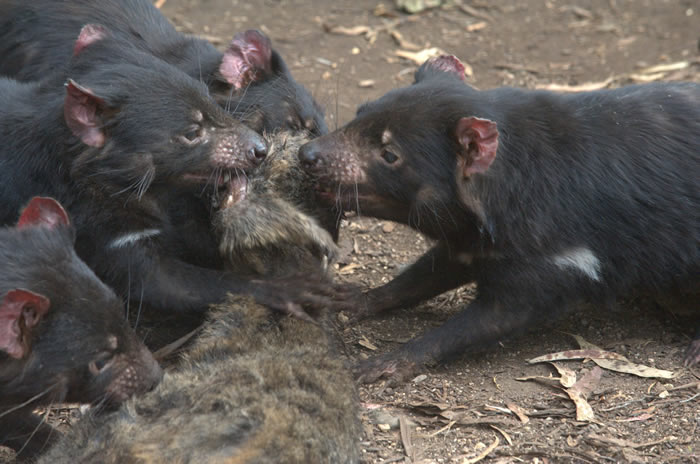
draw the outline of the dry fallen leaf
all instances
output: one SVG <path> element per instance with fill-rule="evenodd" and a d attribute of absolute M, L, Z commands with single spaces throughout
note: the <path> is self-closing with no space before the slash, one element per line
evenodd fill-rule
<path fill-rule="evenodd" d="M 590 422 L 594 420 L 594 413 L 591 406 L 587 402 L 583 394 L 577 390 L 571 389 L 565 389 L 565 391 L 569 397 L 574 403 L 576 407 L 576 420 L 584 422 Z"/>
<path fill-rule="evenodd" d="M 470 459 L 466 458 L 462 461 L 462 464 L 474 464 L 484 459 L 499 445 L 500 441 L 498 437 L 496 437 L 494 442 L 486 448 L 480 454 L 475 457 Z"/>
<path fill-rule="evenodd" d="M 446 54 L 444 51 L 436 47 L 432 47 L 415 52 L 404 50 L 396 50 L 394 55 L 413 61 L 415 64 L 420 65 L 430 58 Z"/>
<path fill-rule="evenodd" d="M 612 77 L 599 82 L 590 82 L 578 85 L 565 85 L 553 83 L 541 86 L 537 86 L 537 88 L 558 92 L 581 92 L 597 90 L 603 89 L 609 86 L 615 79 Z"/>
<path fill-rule="evenodd" d="M 554 91 L 569 92 L 578 92 L 598 90 L 611 86 L 613 83 L 627 80 L 631 80 L 635 82 L 648 82 L 661 80 L 666 77 L 669 72 L 682 70 L 687 68 L 695 62 L 687 61 L 677 62 L 657 65 L 645 68 L 636 73 L 622 74 L 610 77 L 602 81 L 596 82 L 590 82 L 578 85 L 564 85 L 556 84 L 538 85 L 537 88 Z"/>
<path fill-rule="evenodd" d="M 503 430 L 493 425 L 489 425 L 489 427 L 495 430 L 501 434 L 509 445 L 512 446 L 513 444 L 511 437 Z"/>
<path fill-rule="evenodd" d="M 358 339 L 358 344 L 364 347 L 373 351 L 376 351 L 378 348 L 365 337 L 363 336 L 359 341 Z"/>
<path fill-rule="evenodd" d="M 588 372 L 581 377 L 571 388 L 579 391 L 587 397 L 599 384 L 602 377 L 603 371 L 599 366 L 595 366 Z"/>
<path fill-rule="evenodd" d="M 639 71 L 642 74 L 652 74 L 661 73 L 680 70 L 686 68 L 690 66 L 690 62 L 686 61 L 683 61 L 666 64 L 662 64 L 646 68 Z"/>
<path fill-rule="evenodd" d="M 514 403 L 506 403 L 506 405 L 514 414 L 515 413 L 522 423 L 527 423 L 529 422 L 529 418 L 527 415 L 527 411 L 523 408 Z"/>
<path fill-rule="evenodd" d="M 412 443 L 411 428 L 405 416 L 401 416 L 399 419 L 400 433 L 401 440 L 403 445 L 406 457 L 411 462 L 415 462 L 415 449 Z"/>
<path fill-rule="evenodd" d="M 367 26 L 360 25 L 352 27 L 336 26 L 330 26 L 324 25 L 325 30 L 329 33 L 334 34 L 352 36 L 357 36 L 366 34 L 371 32 L 371 27 Z"/>
<path fill-rule="evenodd" d="M 647 378 L 665 378 L 667 379 L 674 378 L 676 374 L 670 371 L 658 369 L 639 364 L 633 363 L 623 357 L 620 359 L 611 359 L 591 358 L 597 365 L 605 369 L 634 375 Z M 579 336 L 572 334 L 580 346 L 585 349 L 590 349 L 604 351 Z"/>
<path fill-rule="evenodd" d="M 410 50 L 420 50 L 420 46 L 405 39 L 404 39 L 402 34 L 398 31 L 394 29 L 389 30 L 390 35 L 396 42 L 399 47 Z"/>
<path fill-rule="evenodd" d="M 466 26 L 466 30 L 469 32 L 476 32 L 485 29 L 488 25 L 488 23 L 484 21 L 480 21 L 482 22 L 473 23 Z"/>
<path fill-rule="evenodd" d="M 576 382 L 576 373 L 572 370 L 565 367 L 552 362 L 549 363 L 557 370 L 560 375 L 560 382 L 563 387 L 568 388 L 573 386 Z"/>
<path fill-rule="evenodd" d="M 353 274 L 355 269 L 361 267 L 361 264 L 357 263 L 351 263 L 339 269 L 338 272 L 341 275 Z"/>
<path fill-rule="evenodd" d="M 559 386 L 561 383 L 561 379 L 558 377 L 554 377 L 550 374 L 551 375 L 547 377 L 543 376 L 531 376 L 515 378 L 515 380 L 520 381 L 532 381 L 530 380 L 538 381 L 551 386 Z"/>
<path fill-rule="evenodd" d="M 570 350 L 544 355 L 528 360 L 529 365 L 542 362 L 546 362 L 566 360 L 589 359 L 612 359 L 624 361 L 627 359 L 626 358 L 618 354 L 598 349 L 592 349 L 581 347 L 585 349 L 577 350 Z"/>

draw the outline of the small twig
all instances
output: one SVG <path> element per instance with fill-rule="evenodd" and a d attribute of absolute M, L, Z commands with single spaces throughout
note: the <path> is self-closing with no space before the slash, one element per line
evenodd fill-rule
<path fill-rule="evenodd" d="M 679 401 L 679 403 L 684 403 L 689 402 L 693 400 L 698 397 L 700 397 L 700 393 L 698 393 L 684 400 Z"/>
<path fill-rule="evenodd" d="M 623 409 L 632 405 L 633 404 L 642 402 L 642 403 L 647 401 L 644 399 L 637 399 L 633 400 L 627 401 L 619 405 L 614 406 L 612 407 L 600 409 L 600 411 L 604 412 L 608 412 L 620 409 Z"/>
<path fill-rule="evenodd" d="M 700 390 L 700 382 L 692 382 L 686 384 L 671 388 L 668 389 L 668 391 L 675 391 L 685 389 L 699 388 Z"/>
<path fill-rule="evenodd" d="M 456 424 L 456 421 L 450 421 L 448 424 L 436 431 L 428 435 L 429 437 L 433 437 L 439 434 L 452 428 L 452 426 Z"/>
<path fill-rule="evenodd" d="M 492 17 L 485 13 L 483 13 L 476 9 L 468 5 L 464 5 L 460 1 L 457 6 L 464 13 L 471 16 L 488 21 L 492 21 Z"/>

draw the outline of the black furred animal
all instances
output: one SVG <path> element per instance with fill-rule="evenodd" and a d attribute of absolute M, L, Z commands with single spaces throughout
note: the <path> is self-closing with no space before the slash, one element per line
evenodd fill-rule
<path fill-rule="evenodd" d="M 1 0 L 0 5 L 0 74 L 24 81 L 32 81 L 65 68 L 73 49 L 74 40 L 85 23 L 109 24 L 111 32 L 130 44 L 177 67 L 192 77 L 206 83 L 213 98 L 232 115 L 260 133 L 282 130 L 318 136 L 327 132 L 323 111 L 307 90 L 294 79 L 280 54 L 272 48 L 270 39 L 259 31 L 250 30 L 236 35 L 223 54 L 207 41 L 180 33 L 148 0 L 107 0 L 97 3 L 91 0 L 74 0 L 64 1 L 42 0 L 27 2 L 20 0 Z M 208 195 L 194 195 L 173 189 L 162 202 L 168 208 L 171 221 L 178 225 L 174 234 L 164 237 L 174 249 L 181 250 L 180 258 L 191 264 L 208 267 L 221 267 L 210 231 L 212 220 Z M 338 237 L 338 220 L 334 218 L 326 225 L 336 241 Z M 339 215 L 332 208 L 330 214 Z"/>
<path fill-rule="evenodd" d="M 0 444 L 15 449 L 20 459 L 32 458 L 60 435 L 32 412 L 36 407 L 63 401 L 119 404 L 132 395 L 149 390 L 161 379 L 162 371 L 151 354 L 126 323 L 121 302 L 77 256 L 73 248 L 75 233 L 63 208 L 52 198 L 33 198 L 23 211 L 16 226 L 0 228 L 0 254 L 3 264 L 0 274 L 0 431 Z"/>
<path fill-rule="evenodd" d="M 362 214 L 407 223 L 437 241 L 437 245 L 393 281 L 366 294 L 367 314 L 410 305 L 471 281 L 477 282 L 478 297 L 456 317 L 387 355 L 366 361 L 359 370 L 364 379 L 371 381 L 385 374 L 399 380 L 424 364 L 483 345 L 515 331 L 563 314 L 578 301 L 601 302 L 639 291 L 656 293 L 696 288 L 700 273 L 700 85 L 692 83 L 657 83 L 575 94 L 563 94 L 507 88 L 479 91 L 463 83 L 463 67 L 456 58 L 445 56 L 427 61 L 417 72 L 415 83 L 360 107 L 355 119 L 337 131 L 308 143 L 300 151 L 300 158 L 327 189 L 326 197 Z M 700 340 L 696 340 L 686 356 L 687 365 L 700 362 Z"/>
<path fill-rule="evenodd" d="M 275 323 L 264 309 L 245 298 L 237 297 L 213 309 L 201 333 L 174 369 L 166 372 L 162 382 L 152 392 L 128 402 L 118 411 L 110 415 L 83 418 L 40 462 L 55 464 L 82 462 L 99 462 L 104 464 L 194 462 L 219 463 L 300 463 L 356 463 L 360 461 L 359 442 L 361 432 L 357 415 L 357 397 L 351 375 L 340 358 L 332 352 L 332 339 L 317 325 L 289 317 Z"/>
<path fill-rule="evenodd" d="M 215 269 L 207 269 L 184 262 L 168 246 L 171 237 L 178 235 L 163 203 L 177 186 L 193 193 L 224 186 L 232 175 L 257 165 L 267 150 L 260 136 L 234 119 L 209 98 L 207 87 L 170 65 L 124 43 L 99 25 L 86 25 L 76 41 L 65 88 L 55 85 L 54 80 L 27 84 L 5 79 L 0 80 L 0 166 L 3 178 L 0 187 L 0 223 L 13 223 L 21 205 L 34 195 L 49 195 L 58 198 L 73 216 L 77 231 L 76 251 L 102 279 L 124 297 L 167 310 L 203 312 L 211 302 L 222 301 L 228 292 L 252 294 L 260 303 L 286 312 L 290 303 L 324 306 L 333 300 L 332 291 L 321 278 L 295 282 L 253 281 Z"/>
<path fill-rule="evenodd" d="M 327 132 L 322 109 L 313 99 L 307 90 L 294 79 L 280 54 L 271 47 L 270 39 L 260 31 L 250 30 L 236 35 L 225 52 L 221 53 L 208 41 L 179 33 L 149 0 L 73 0 L 65 1 L 39 0 L 28 2 L 21 0 L 2 0 L 0 4 L 0 75 L 10 76 L 22 81 L 31 81 L 64 68 L 72 52 L 74 39 L 85 24 L 92 23 L 109 25 L 111 31 L 138 48 L 175 66 L 192 77 L 206 83 L 213 97 L 231 113 L 259 132 L 283 129 L 294 131 L 304 130 L 319 135 Z"/>

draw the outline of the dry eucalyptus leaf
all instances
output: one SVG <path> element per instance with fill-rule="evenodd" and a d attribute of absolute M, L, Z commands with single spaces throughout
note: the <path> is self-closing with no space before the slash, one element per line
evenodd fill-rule
<path fill-rule="evenodd" d="M 563 387 L 568 388 L 573 386 L 576 382 L 576 373 L 572 370 L 565 367 L 552 362 L 549 363 L 557 370 L 560 375 L 560 382 Z"/>
<path fill-rule="evenodd" d="M 662 378 L 669 379 L 674 378 L 676 374 L 670 371 L 658 369 L 639 364 L 632 363 L 624 357 L 616 354 L 617 358 L 610 359 L 609 357 L 603 358 L 591 358 L 596 364 L 602 368 L 618 372 L 626 373 L 646 378 Z M 592 344 L 581 337 L 573 334 L 572 335 L 580 346 L 587 350 L 597 350 L 606 353 L 614 354 L 615 353 L 607 352 Z"/>
<path fill-rule="evenodd" d="M 326 28 L 327 32 L 338 35 L 357 36 L 366 34 L 370 32 L 371 28 L 368 26 L 359 25 L 359 26 L 350 27 L 338 26 L 328 27 Z"/>
<path fill-rule="evenodd" d="M 395 55 L 413 61 L 415 64 L 420 65 L 430 58 L 435 57 L 446 54 L 445 52 L 440 49 L 436 47 L 432 47 L 415 52 L 404 50 L 399 50 L 395 51 Z"/>
<path fill-rule="evenodd" d="M 574 403 L 576 408 L 576 420 L 584 422 L 590 422 L 594 420 L 595 416 L 591 406 L 587 402 L 584 395 L 580 391 L 573 389 L 565 389 L 565 391 L 569 397 Z"/>

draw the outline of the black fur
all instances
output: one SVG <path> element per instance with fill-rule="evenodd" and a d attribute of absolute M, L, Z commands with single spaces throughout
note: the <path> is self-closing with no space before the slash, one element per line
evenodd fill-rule
<path fill-rule="evenodd" d="M 273 132 L 281 129 L 296 132 L 309 132 L 313 137 L 327 132 L 323 111 L 306 89 L 294 79 L 280 54 L 275 49 L 270 49 L 269 62 L 259 63 L 250 82 L 242 88 L 236 88 L 220 73 L 222 61 L 226 55 L 240 63 L 245 61 L 230 48 L 223 54 L 206 40 L 182 34 L 147 0 L 108 0 L 97 3 L 91 0 L 77 0 L 63 1 L 41 0 L 26 2 L 22 0 L 0 1 L 0 74 L 24 81 L 33 81 L 66 68 L 76 37 L 85 23 L 107 24 L 112 33 L 147 54 L 155 56 L 177 67 L 192 77 L 206 83 L 213 98 L 232 115 L 258 132 Z M 217 244 L 211 241 L 210 226 L 212 221 L 209 195 L 202 201 L 188 192 L 172 191 L 163 202 L 167 207 L 171 223 L 178 224 L 175 234 L 168 237 L 173 249 L 181 250 L 180 258 L 195 266 L 220 267 Z M 338 224 L 334 219 L 326 225 L 333 237 L 338 238 Z M 259 32 L 254 35 L 256 39 L 267 39 Z M 247 39 L 237 37 L 234 44 Z M 263 45 L 269 47 L 270 43 L 263 40 Z"/>
<path fill-rule="evenodd" d="M 314 136 L 327 132 L 323 111 L 306 89 L 294 79 L 280 54 L 272 49 L 268 68 L 256 73 L 255 79 L 243 88 L 234 88 L 219 71 L 224 55 L 206 40 L 182 34 L 147 0 L 108 0 L 97 2 L 90 0 L 75 0 L 65 1 L 39 0 L 28 2 L 21 0 L 4 0 L 0 4 L 0 74 L 23 81 L 33 81 L 64 67 L 73 49 L 73 42 L 84 24 L 93 23 L 108 25 L 111 31 L 138 48 L 175 66 L 192 77 L 201 80 L 208 85 L 213 97 L 238 119 L 242 120 L 259 132 L 282 129 L 295 131 L 308 129 Z"/>
<path fill-rule="evenodd" d="M 218 184 L 224 172 L 249 165 L 248 153 L 265 144 L 258 135 L 233 119 L 209 98 L 207 88 L 175 68 L 114 38 L 108 37 L 86 46 L 71 62 L 67 76 L 105 100 L 105 107 L 99 114 L 105 138 L 103 147 L 87 147 L 69 129 L 64 118 L 65 90 L 51 79 L 39 84 L 24 84 L 4 79 L 0 79 L 0 168 L 2 172 L 0 223 L 14 223 L 20 207 L 33 195 L 53 195 L 64 204 L 74 219 L 78 233 L 77 252 L 99 276 L 122 296 L 170 311 L 204 311 L 210 303 L 221 301 L 228 292 L 252 294 L 260 303 L 286 311 L 290 299 L 298 303 L 325 304 L 329 299 L 318 294 L 328 290 L 319 282 L 293 286 L 277 282 L 252 282 L 215 269 L 206 269 L 183 262 L 168 247 L 173 236 L 178 236 L 177 225 L 172 223 L 163 205 L 176 185 L 196 193 L 205 188 L 204 182 Z M 197 144 L 183 142 L 196 120 L 196 112 L 201 116 L 200 130 L 206 130 L 206 140 Z M 142 231 L 150 232 L 131 241 L 123 241 Z M 187 176 L 199 176 L 197 182 L 190 184 Z"/>
<path fill-rule="evenodd" d="M 480 294 L 470 306 L 443 325 L 404 345 L 398 352 L 365 363 L 362 372 L 368 381 L 384 374 L 404 376 L 423 363 L 436 360 L 491 342 L 508 333 L 561 314 L 578 301 L 600 302 L 641 290 L 655 292 L 692 287 L 700 276 L 700 152 L 700 86 L 692 83 L 660 83 L 577 94 L 562 94 L 506 88 L 478 91 L 466 85 L 456 74 L 435 68 L 429 61 L 416 73 L 416 82 L 360 107 L 356 118 L 341 129 L 301 147 L 300 157 L 328 189 L 325 197 L 359 213 L 409 224 L 438 242 L 436 247 L 388 284 L 367 293 L 368 313 L 409 305 L 475 280 Z M 473 116 L 497 122 L 499 138 L 497 156 L 486 172 L 462 176 L 475 147 L 461 145 L 455 130 L 461 118 Z"/>
<path fill-rule="evenodd" d="M 51 439 L 59 435 L 31 412 L 37 407 L 63 401 L 74 402 L 120 403 L 132 394 L 150 389 L 161 377 L 160 369 L 148 350 L 135 335 L 124 319 L 122 304 L 113 292 L 97 278 L 84 262 L 80 260 L 73 249 L 74 231 L 72 227 L 60 226 L 53 229 L 38 226 L 20 229 L 0 227 L 0 254 L 3 264 L 0 274 L 0 298 L 11 290 L 22 288 L 44 296 L 50 301 L 49 310 L 36 327 L 31 329 L 31 347 L 23 358 L 17 360 L 0 349 L 0 444 L 22 451 L 20 457 L 32 457 Z M 88 368 L 91 362 L 105 364 L 99 372 L 94 373 Z"/>

